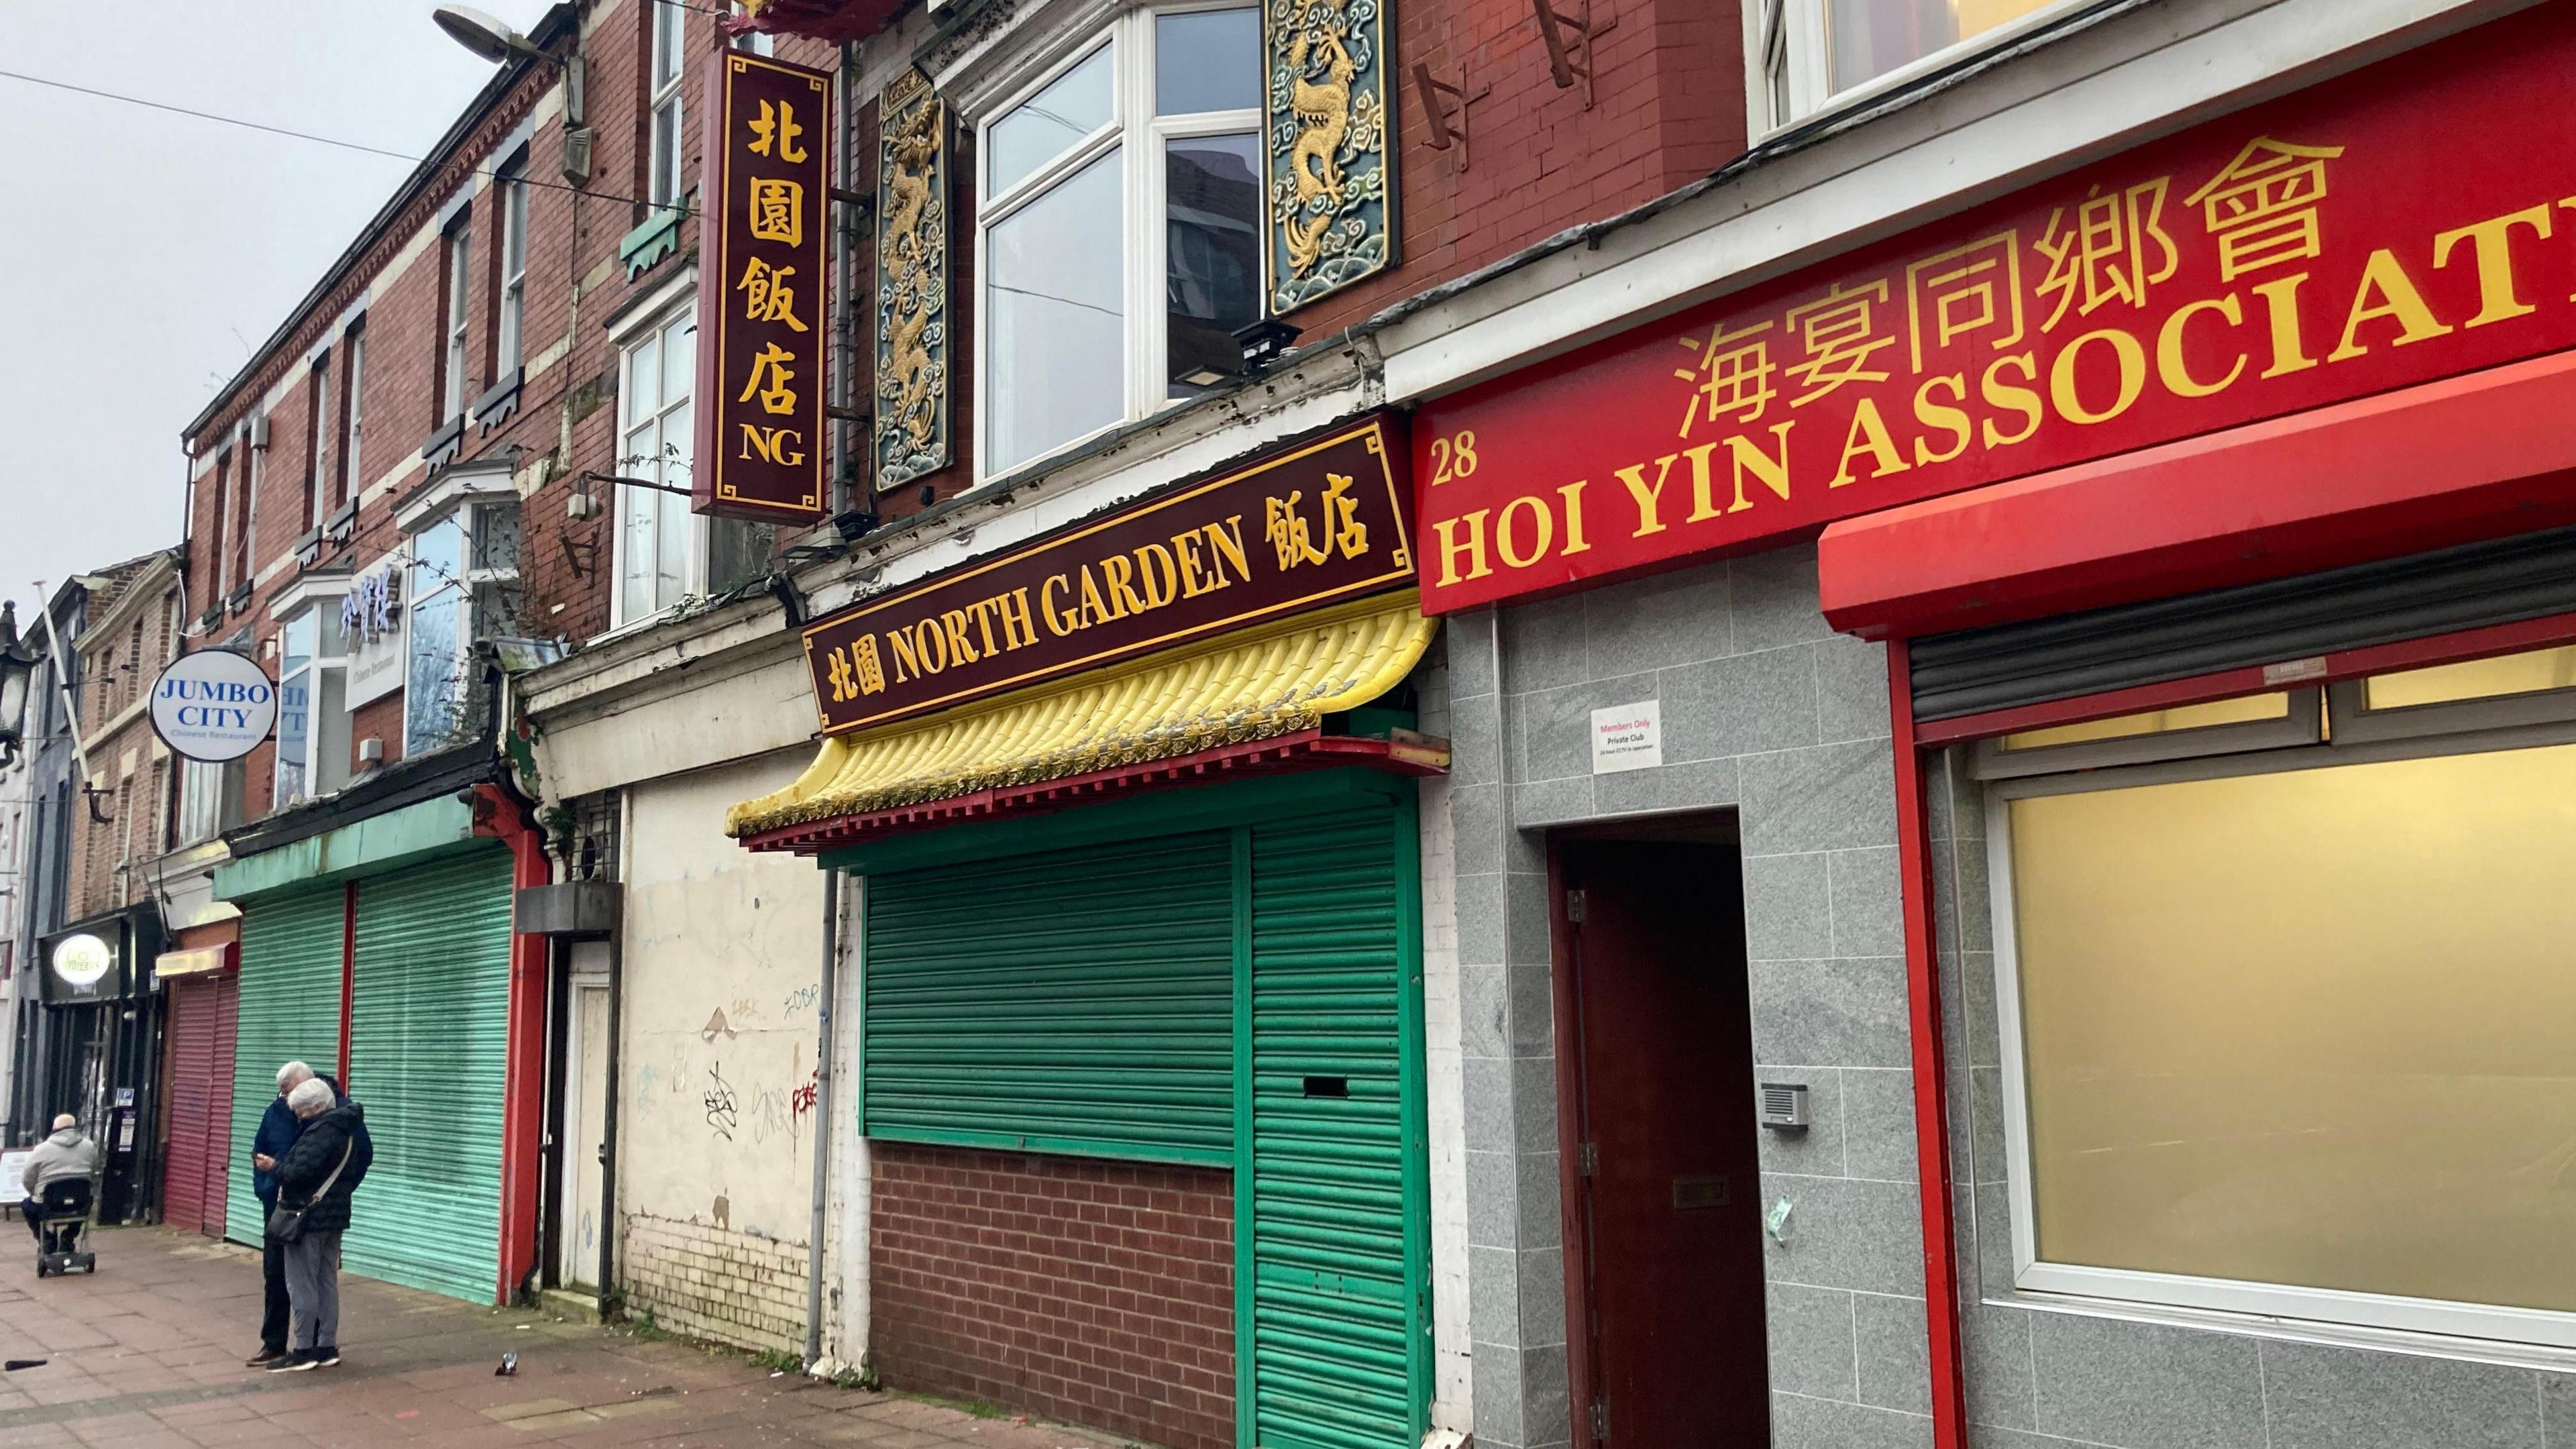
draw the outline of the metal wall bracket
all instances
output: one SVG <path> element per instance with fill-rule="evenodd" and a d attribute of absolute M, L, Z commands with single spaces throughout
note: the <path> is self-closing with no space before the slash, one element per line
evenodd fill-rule
<path fill-rule="evenodd" d="M 1576 13 L 1569 15 L 1556 9 L 1553 0 L 1533 0 L 1534 11 L 1548 54 L 1551 77 L 1558 88 L 1571 88 L 1579 78 L 1583 87 L 1585 110 L 1595 107 L 1597 70 L 1596 55 L 1598 37 L 1616 27 L 1616 16 L 1593 24 L 1593 0 L 1576 0 Z"/>
<path fill-rule="evenodd" d="M 1435 149 L 1448 150 L 1456 146 L 1459 174 L 1468 171 L 1470 163 L 1469 108 L 1491 94 L 1490 83 L 1469 94 L 1465 89 L 1466 73 L 1463 64 L 1459 68 L 1457 85 L 1434 79 L 1428 63 L 1418 62 L 1412 67 L 1429 134 L 1428 143 Z M 1444 106 L 1443 97 L 1453 100 L 1455 106 Z"/>

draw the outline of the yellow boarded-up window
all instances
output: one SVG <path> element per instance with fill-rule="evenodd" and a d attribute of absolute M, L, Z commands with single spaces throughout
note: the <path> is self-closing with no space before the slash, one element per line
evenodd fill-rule
<path fill-rule="evenodd" d="M 2556 745 L 2012 799 L 2005 805 L 2035 1250 L 2040 1262 L 2576 1312 L 2576 745 Z"/>

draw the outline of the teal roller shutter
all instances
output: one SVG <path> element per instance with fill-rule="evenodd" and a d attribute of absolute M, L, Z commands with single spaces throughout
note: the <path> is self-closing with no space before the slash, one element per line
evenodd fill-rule
<path fill-rule="evenodd" d="M 1250 1293 L 1239 1290 L 1238 1353 L 1247 1339 L 1249 1371 L 1242 1376 L 1247 1442 L 1265 1449 L 1412 1449 L 1426 1429 L 1428 1396 L 1427 1226 L 1420 1131 L 1418 913 L 1410 810 L 1393 806 L 1253 826 L 1250 835 L 1249 1149 L 1238 1172 L 1238 1231 L 1248 1242 Z"/>
<path fill-rule="evenodd" d="M 1227 834 L 1212 832 L 871 877 L 867 885 L 863 995 L 862 1120 L 868 1135 L 903 1140 L 1228 1165 L 1232 1164 L 1232 868 Z"/>
<path fill-rule="evenodd" d="M 354 1199 L 353 1224 L 343 1242 L 344 1266 L 363 1275 L 486 1303 L 496 1294 L 513 875 L 510 854 L 498 846 L 360 882 L 351 1019 L 350 1094 L 363 1105 L 375 1149 L 374 1166 Z"/>
<path fill-rule="evenodd" d="M 253 1192 L 251 1145 L 263 1113 L 276 1098 L 276 1073 L 287 1061 L 302 1060 L 319 1072 L 337 1073 L 343 962 L 345 891 L 338 884 L 256 899 L 244 905 L 241 923 L 239 996 L 224 1230 L 231 1239 L 259 1244 L 266 1215 Z"/>

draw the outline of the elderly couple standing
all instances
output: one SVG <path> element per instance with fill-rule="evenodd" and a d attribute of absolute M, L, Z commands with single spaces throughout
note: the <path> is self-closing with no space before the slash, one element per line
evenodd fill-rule
<path fill-rule="evenodd" d="M 262 1243 L 265 1298 L 261 1349 L 247 1363 L 272 1372 L 291 1372 L 338 1365 L 338 1277 L 341 1237 L 351 1222 L 351 1197 L 372 1163 L 373 1149 L 360 1106 L 340 1092 L 336 1081 L 299 1061 L 286 1064 L 277 1075 L 278 1099 L 267 1106 L 253 1142 L 254 1187 L 267 1221 Z M 290 1310 L 295 1333 L 289 1346 Z"/>

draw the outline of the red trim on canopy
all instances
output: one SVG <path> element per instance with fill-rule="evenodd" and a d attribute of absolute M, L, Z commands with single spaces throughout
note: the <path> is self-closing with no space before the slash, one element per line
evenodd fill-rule
<path fill-rule="evenodd" d="M 788 851 L 808 855 L 901 833 L 979 820 L 1034 815 L 1152 790 L 1213 782 L 1217 778 L 1352 766 L 1415 776 L 1446 774 L 1450 753 L 1445 741 L 1331 736 L 1311 729 L 1284 736 L 1222 747 L 1148 763 L 801 824 L 746 837 L 740 844 L 754 851 Z"/>
<path fill-rule="evenodd" d="M 1835 523 L 1819 539 L 1820 598 L 1835 628 L 1870 638 L 1900 637 L 2005 622 L 2281 577 L 2576 522 L 2576 361 L 2576 353 L 2560 353 Z"/>

